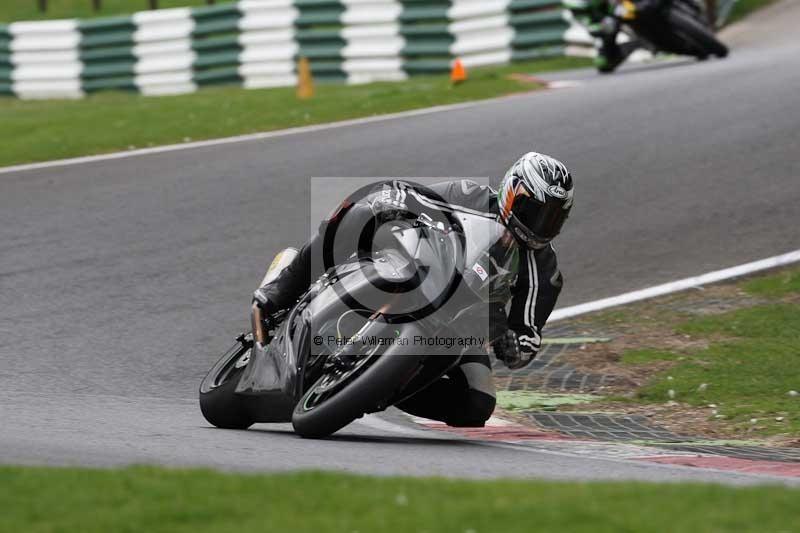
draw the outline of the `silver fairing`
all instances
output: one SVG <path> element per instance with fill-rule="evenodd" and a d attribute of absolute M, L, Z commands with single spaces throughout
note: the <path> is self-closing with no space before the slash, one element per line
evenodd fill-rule
<path fill-rule="evenodd" d="M 444 233 L 425 228 L 407 226 L 394 228 L 394 245 L 373 254 L 369 259 L 357 258 L 336 267 L 318 279 L 277 329 L 268 345 L 255 344 L 248 364 L 236 389 L 236 393 L 266 397 L 265 412 L 259 414 L 259 421 L 287 421 L 291 419 L 291 411 L 303 392 L 304 373 L 308 359 L 335 352 L 337 345 L 330 345 L 328 341 L 346 336 L 350 331 L 343 331 L 342 316 L 349 315 L 363 322 L 364 316 L 342 299 L 342 294 L 353 295 L 371 311 L 379 308 L 391 300 L 393 312 L 418 309 L 442 295 L 443 288 L 457 281 L 457 290 L 447 303 L 433 315 L 437 320 L 426 319 L 413 325 L 416 330 L 423 329 L 434 335 L 439 327 L 453 327 L 453 319 L 471 308 L 486 308 L 486 303 L 502 296 L 512 282 L 517 254 L 515 246 L 507 246 L 508 234 L 502 225 L 486 217 L 458 214 L 463 231 L 460 236 L 454 232 Z M 375 286 L 376 279 L 392 283 L 412 282 L 417 285 L 415 289 L 403 294 L 388 293 Z M 479 329 L 473 323 L 468 325 L 473 334 Z M 323 338 L 320 344 L 310 341 L 317 337 Z"/>

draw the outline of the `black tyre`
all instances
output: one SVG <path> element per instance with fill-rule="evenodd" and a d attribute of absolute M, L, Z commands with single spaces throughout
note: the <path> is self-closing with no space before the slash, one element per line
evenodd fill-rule
<path fill-rule="evenodd" d="M 709 28 L 701 22 L 690 15 L 679 10 L 671 9 L 667 15 L 668 21 L 675 32 L 686 44 L 690 53 L 704 59 L 711 55 L 721 58 L 727 57 L 729 51 L 726 45 L 720 42 Z"/>
<path fill-rule="evenodd" d="M 380 403 L 387 400 L 414 375 L 424 357 L 391 352 L 380 356 L 374 355 L 364 357 L 357 368 L 352 369 L 348 375 L 325 374 L 307 390 L 296 406 L 292 416 L 292 423 L 296 433 L 307 438 L 322 438 L 332 434 L 369 412 L 386 406 Z"/>
<path fill-rule="evenodd" d="M 246 429 L 252 425 L 254 421 L 248 412 L 243 398 L 235 393 L 239 380 L 249 360 L 252 343 L 250 336 L 246 337 L 242 336 L 237 340 L 237 344 L 225 353 L 209 372 L 201 383 L 199 394 L 200 407 L 205 419 L 214 426 L 227 429 Z"/>

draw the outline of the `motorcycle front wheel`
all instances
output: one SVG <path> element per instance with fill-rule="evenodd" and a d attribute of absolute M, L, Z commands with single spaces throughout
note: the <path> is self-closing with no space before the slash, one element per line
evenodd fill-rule
<path fill-rule="evenodd" d="M 309 387 L 296 406 L 292 416 L 292 423 L 296 433 L 305 438 L 322 438 L 330 435 L 367 413 L 382 409 L 388 406 L 380 405 L 391 397 L 406 384 L 417 372 L 425 356 L 403 354 L 390 350 L 383 354 L 378 354 L 376 349 L 371 353 L 363 353 L 350 368 L 338 369 L 332 368 L 326 369 L 321 377 Z"/>

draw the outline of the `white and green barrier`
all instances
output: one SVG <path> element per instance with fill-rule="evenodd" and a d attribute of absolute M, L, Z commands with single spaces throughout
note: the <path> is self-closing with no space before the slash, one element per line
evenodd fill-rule
<path fill-rule="evenodd" d="M 74 98 L 97 90 L 130 89 L 149 95 L 186 93 L 208 84 L 235 83 L 248 88 L 290 86 L 295 83 L 297 57 L 308 57 L 315 78 L 353 83 L 404 79 L 409 75 L 447 71 L 456 56 L 468 67 L 580 52 L 581 47 L 591 43 L 586 32 L 571 22 L 571 15 L 562 8 L 560 0 L 243 0 L 218 6 L 147 11 L 128 16 L 101 19 L 24 22 L 0 25 L 0 92 L 26 98 Z"/>

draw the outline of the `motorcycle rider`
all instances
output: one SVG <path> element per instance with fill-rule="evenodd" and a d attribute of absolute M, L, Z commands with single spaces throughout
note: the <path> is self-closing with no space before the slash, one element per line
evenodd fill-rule
<path fill-rule="evenodd" d="M 396 180 L 358 206 L 367 216 L 390 220 L 401 212 L 464 212 L 492 217 L 506 226 L 520 250 L 519 266 L 507 315 L 504 306 L 493 306 L 492 311 L 492 346 L 495 356 L 513 370 L 523 368 L 534 359 L 541 346 L 541 331 L 554 307 L 563 284 L 563 279 L 551 241 L 560 231 L 570 212 L 573 201 L 573 180 L 565 165 L 552 157 L 531 151 L 514 163 L 502 179 L 497 192 L 468 180 L 447 181 L 427 188 L 431 195 L 402 181 Z M 414 415 L 441 421 L 453 426 L 482 427 L 495 408 L 495 391 L 491 375 L 491 362 L 485 350 L 472 348 L 464 352 L 458 367 L 396 407 Z M 318 260 L 328 226 L 336 222 L 341 208 L 322 223 L 319 230 L 274 281 L 254 291 L 254 301 L 268 314 L 273 314 L 292 305 L 322 273 L 322 262 Z"/>
<path fill-rule="evenodd" d="M 611 8 L 607 0 L 592 1 L 586 2 L 570 0 L 564 0 L 566 4 L 578 19 L 584 23 L 593 37 L 600 39 L 601 43 L 595 62 L 597 69 L 603 73 L 609 73 L 616 69 L 639 45 L 635 40 L 620 44 L 616 43 L 622 22 L 645 19 L 656 12 L 665 0 L 625 0 L 615 3 Z"/>

